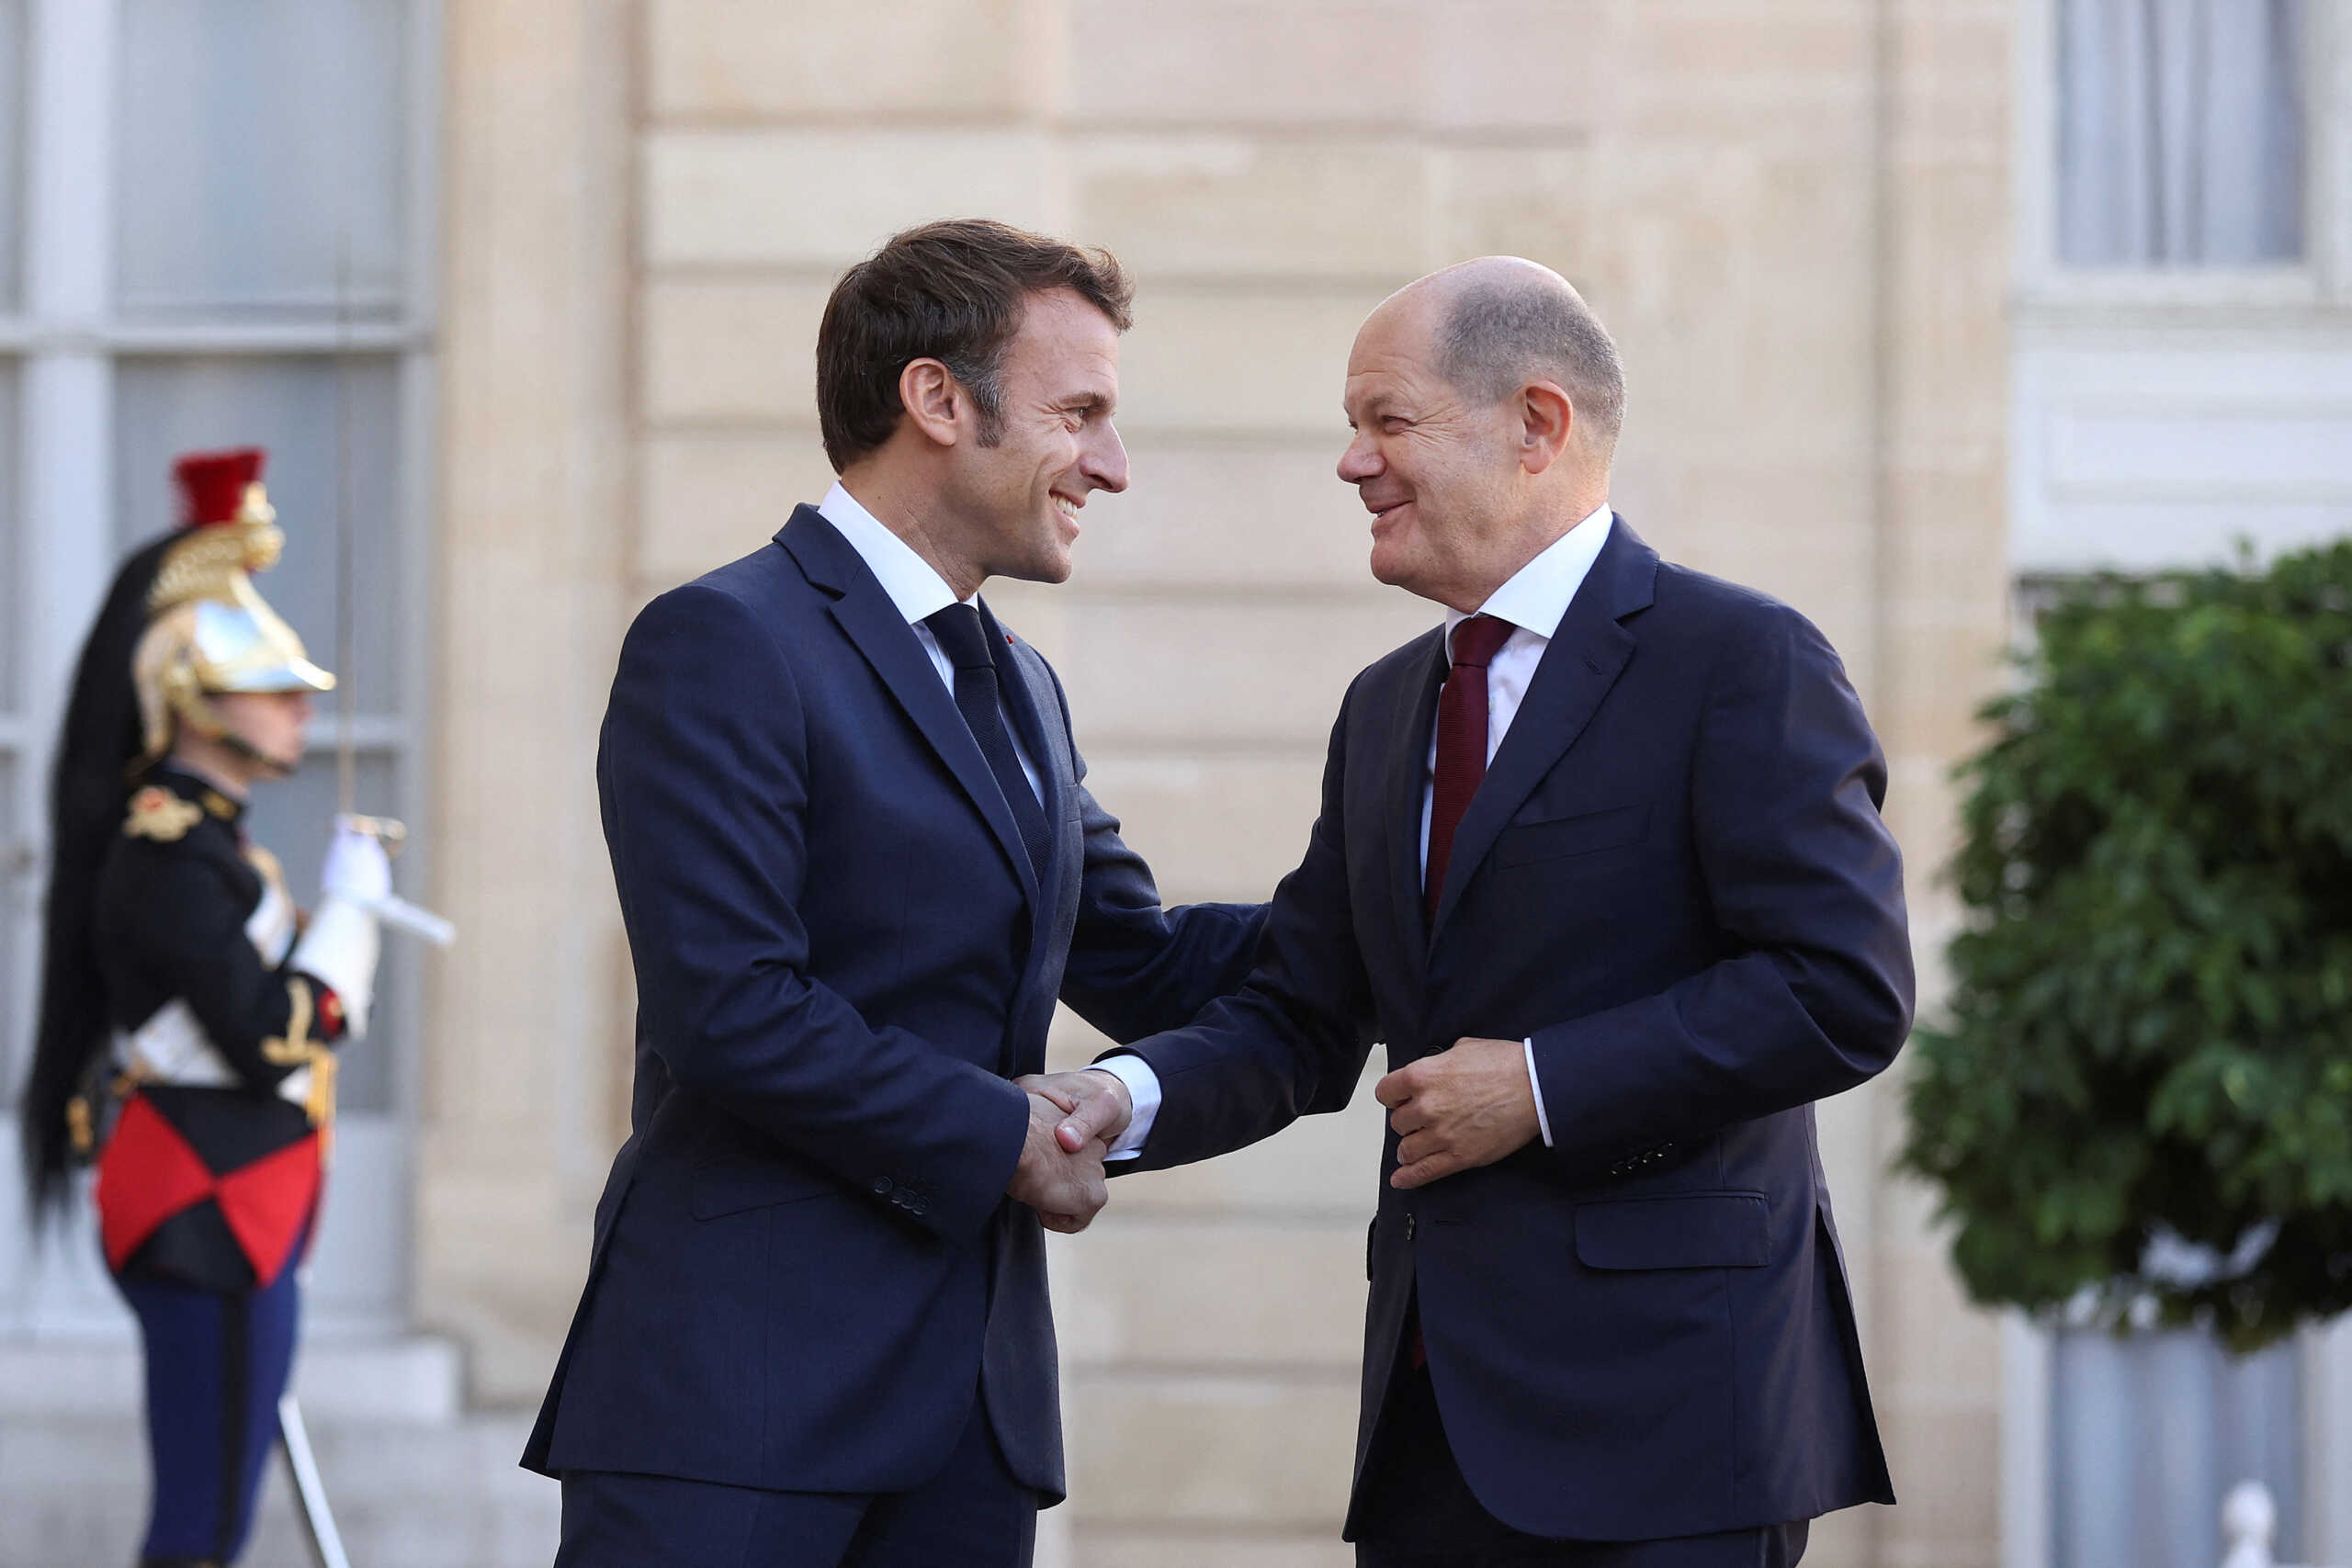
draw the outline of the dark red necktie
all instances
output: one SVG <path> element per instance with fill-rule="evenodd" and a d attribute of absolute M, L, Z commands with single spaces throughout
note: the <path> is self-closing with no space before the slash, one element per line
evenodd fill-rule
<path fill-rule="evenodd" d="M 1487 770 L 1489 728 L 1488 664 L 1515 629 L 1511 623 L 1483 614 L 1459 622 L 1452 635 L 1452 666 L 1439 698 L 1436 752 L 1425 876 L 1425 909 L 1433 926 L 1457 828 Z"/>
<path fill-rule="evenodd" d="M 1457 828 L 1487 769 L 1489 722 L 1488 664 L 1515 629 L 1510 622 L 1484 615 L 1467 618 L 1454 626 L 1451 640 L 1452 664 L 1438 704 L 1437 739 L 1425 873 L 1425 908 L 1432 928 Z M 1417 1317 L 1411 1324 L 1408 1352 L 1417 1371 L 1428 1363 L 1425 1344 Z"/>

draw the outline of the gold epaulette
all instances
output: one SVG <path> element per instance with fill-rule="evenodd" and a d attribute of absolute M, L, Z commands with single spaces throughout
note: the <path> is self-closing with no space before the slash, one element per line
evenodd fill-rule
<path fill-rule="evenodd" d="M 151 785 L 140 789 L 131 798 L 122 832 L 130 838 L 146 838 L 162 844 L 179 841 L 206 815 L 201 806 L 182 799 L 160 786 Z"/>

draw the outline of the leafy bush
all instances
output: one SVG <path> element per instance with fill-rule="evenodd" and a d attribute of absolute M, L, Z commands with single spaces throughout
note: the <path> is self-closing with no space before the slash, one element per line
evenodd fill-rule
<path fill-rule="evenodd" d="M 2143 581 L 2105 577 L 2077 584 L 2044 617 L 2019 690 L 1983 709 L 1997 738 L 1959 773 L 1969 790 L 1953 876 L 1972 920 L 1949 951 L 1955 986 L 1947 1027 L 1919 1032 L 1912 1050 L 1906 1167 L 1939 1187 L 1959 1270 L 1978 1300 L 2039 1308 L 2086 1303 L 2105 1319 L 2208 1325 L 2245 1350 L 2352 1305 L 2352 542 L 2281 559 L 2267 571 L 2181 573 Z"/>

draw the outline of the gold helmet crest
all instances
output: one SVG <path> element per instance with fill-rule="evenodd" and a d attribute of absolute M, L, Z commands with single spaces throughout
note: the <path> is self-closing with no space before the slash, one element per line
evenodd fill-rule
<path fill-rule="evenodd" d="M 258 595 L 250 576 L 277 563 L 284 539 L 260 479 L 265 455 L 258 447 L 183 456 L 173 469 L 182 497 L 184 536 L 164 553 L 147 603 L 151 622 L 135 652 L 132 671 L 141 706 L 144 749 L 132 772 L 142 770 L 170 752 L 175 721 L 209 739 L 223 735 L 227 728 L 207 698 L 221 694 L 334 690 L 335 676 L 311 662 L 298 634 Z"/>

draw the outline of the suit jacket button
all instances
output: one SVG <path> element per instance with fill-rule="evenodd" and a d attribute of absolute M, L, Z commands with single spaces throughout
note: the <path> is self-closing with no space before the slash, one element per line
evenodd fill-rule
<path fill-rule="evenodd" d="M 893 1182 L 886 1176 L 875 1178 L 871 1185 L 871 1190 L 876 1196 L 888 1196 L 893 1190 Z"/>
<path fill-rule="evenodd" d="M 1408 1244 L 1415 1238 L 1417 1215 L 1409 1211 L 1405 1217 L 1405 1239 Z"/>

